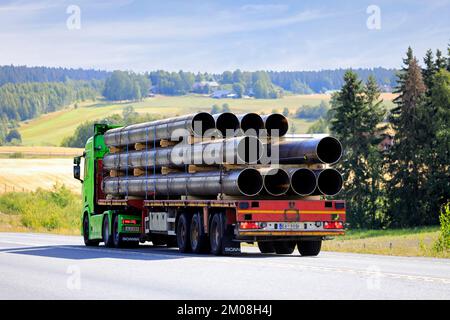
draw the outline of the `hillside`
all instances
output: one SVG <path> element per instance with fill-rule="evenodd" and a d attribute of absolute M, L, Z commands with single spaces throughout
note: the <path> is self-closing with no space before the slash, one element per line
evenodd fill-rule
<path fill-rule="evenodd" d="M 305 105 L 317 105 L 323 100 L 328 101 L 331 96 L 324 94 L 315 94 L 311 95 L 291 95 L 278 99 L 215 99 L 199 95 L 177 96 L 162 96 L 158 95 L 152 98 L 147 98 L 140 102 L 115 103 L 102 101 L 80 104 L 78 108 L 71 107 L 55 112 L 43 115 L 36 119 L 21 123 L 19 130 L 24 146 L 40 145 L 59 146 L 63 138 L 72 134 L 77 126 L 84 121 L 99 119 L 116 113 L 120 114 L 124 108 L 131 105 L 137 112 L 146 113 L 162 116 L 172 116 L 200 111 L 210 111 L 213 104 L 221 105 L 227 103 L 233 112 L 240 113 L 248 112 L 269 113 L 274 109 L 280 112 L 286 107 L 293 114 L 298 107 Z M 298 133 L 305 132 L 313 122 L 300 119 L 292 119 Z M 383 94 L 386 106 L 391 107 L 392 94 Z"/>

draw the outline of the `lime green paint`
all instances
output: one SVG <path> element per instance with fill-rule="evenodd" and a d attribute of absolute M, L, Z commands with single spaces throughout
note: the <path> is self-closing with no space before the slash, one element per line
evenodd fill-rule
<path fill-rule="evenodd" d="M 124 230 L 124 226 L 123 221 L 125 219 L 136 220 L 136 224 L 134 225 L 129 225 L 127 226 L 140 227 L 141 225 L 141 220 L 140 216 L 133 215 L 127 214 L 120 214 L 118 222 L 118 227 L 120 231 L 120 233 L 136 233 L 134 232 Z"/>

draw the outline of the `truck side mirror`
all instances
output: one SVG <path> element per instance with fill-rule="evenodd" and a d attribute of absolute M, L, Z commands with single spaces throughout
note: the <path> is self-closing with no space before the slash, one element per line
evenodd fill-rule
<path fill-rule="evenodd" d="M 80 178 L 81 175 L 81 171 L 80 167 L 81 157 L 75 157 L 74 159 L 73 174 L 74 178 L 82 182 L 84 181 Z"/>

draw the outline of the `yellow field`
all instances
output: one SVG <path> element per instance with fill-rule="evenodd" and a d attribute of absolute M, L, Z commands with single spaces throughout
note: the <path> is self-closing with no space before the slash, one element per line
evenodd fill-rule
<path fill-rule="evenodd" d="M 73 178 L 73 160 L 70 158 L 49 158 L 27 159 L 0 159 L 0 193 L 11 191 L 33 191 L 38 188 L 51 189 L 57 183 L 63 184 L 72 191 L 79 194 L 81 191 L 81 183 Z"/>
<path fill-rule="evenodd" d="M 54 157 L 72 157 L 83 154 L 83 148 L 65 148 L 61 147 L 41 146 L 0 146 L 0 155 L 8 156 L 9 155 L 20 154 L 24 156 Z"/>
<path fill-rule="evenodd" d="M 37 145 L 59 146 L 63 138 L 72 135 L 78 125 L 85 121 L 99 119 L 115 114 L 120 114 L 126 106 L 133 106 L 136 112 L 147 113 L 165 117 L 191 113 L 199 111 L 210 111 L 213 104 L 221 105 L 227 103 L 233 112 L 240 113 L 248 112 L 269 113 L 273 110 L 280 112 L 287 107 L 292 115 L 301 105 L 318 105 L 321 100 L 329 101 L 331 95 L 323 94 L 314 94 L 312 95 L 291 95 L 278 99 L 216 99 L 199 95 L 175 96 L 157 96 L 138 102 L 130 102 L 118 103 L 101 101 L 80 104 L 76 110 L 72 106 L 56 112 L 44 115 L 38 118 L 22 123 L 19 129 L 22 136 L 23 144 L 29 146 Z M 312 123 L 301 119 L 295 119 L 296 133 L 305 133 Z M 391 105 L 392 94 L 383 94 L 382 96 L 387 106 Z"/>

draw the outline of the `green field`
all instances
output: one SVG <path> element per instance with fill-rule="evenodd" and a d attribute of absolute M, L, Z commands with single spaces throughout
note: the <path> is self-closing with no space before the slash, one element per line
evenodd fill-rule
<path fill-rule="evenodd" d="M 36 146 L 40 145 L 51 146 L 59 146 L 64 137 L 72 135 L 76 127 L 84 121 L 99 119 L 117 113 L 121 113 L 124 108 L 131 105 L 137 112 L 146 113 L 162 116 L 172 116 L 201 111 L 210 111 L 213 104 L 221 105 L 227 102 L 233 112 L 240 113 L 248 112 L 269 113 L 274 109 L 281 112 L 286 106 L 293 114 L 298 107 L 305 105 L 318 105 L 321 100 L 329 101 L 330 96 L 322 94 L 314 95 L 292 95 L 277 99 L 213 99 L 209 97 L 196 95 L 180 96 L 157 96 L 138 102 L 117 103 L 100 101 L 80 104 L 77 109 L 70 106 L 65 109 L 22 123 L 19 129 L 22 136 L 23 146 Z M 293 119 L 296 129 L 296 133 L 305 133 L 312 123 L 301 119 Z M 390 105 L 390 95 L 384 99 Z"/>
<path fill-rule="evenodd" d="M 404 229 L 376 230 L 348 230 L 345 236 L 337 237 L 330 241 L 325 241 L 323 245 L 323 250 L 330 251 L 376 254 L 403 256 L 422 256 L 446 258 L 450 258 L 450 251 L 437 252 L 434 248 L 436 242 L 439 236 L 439 226 L 434 227 L 423 227 Z"/>

